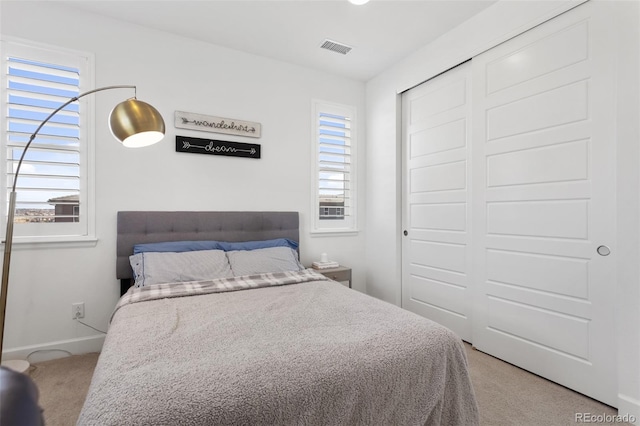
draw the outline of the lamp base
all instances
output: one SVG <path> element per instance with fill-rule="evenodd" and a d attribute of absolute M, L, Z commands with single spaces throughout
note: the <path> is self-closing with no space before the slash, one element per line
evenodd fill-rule
<path fill-rule="evenodd" d="M 29 362 L 25 360 L 6 360 L 1 363 L 2 366 L 10 369 L 19 373 L 28 374 L 30 366 Z"/>

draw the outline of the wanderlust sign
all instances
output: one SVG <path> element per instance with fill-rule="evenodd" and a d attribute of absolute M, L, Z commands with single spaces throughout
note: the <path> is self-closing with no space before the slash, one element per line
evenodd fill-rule
<path fill-rule="evenodd" d="M 258 138 L 261 138 L 261 124 L 256 122 L 252 122 L 234 119 L 198 114 L 180 111 L 175 111 L 175 127 L 185 129 L 211 132 Z"/>

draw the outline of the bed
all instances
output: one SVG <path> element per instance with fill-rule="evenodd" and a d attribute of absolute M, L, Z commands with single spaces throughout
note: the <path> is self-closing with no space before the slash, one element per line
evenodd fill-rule
<path fill-rule="evenodd" d="M 290 252 L 297 258 L 299 234 L 297 212 L 118 212 L 117 275 L 126 291 L 115 308 L 78 425 L 461 425 L 478 425 L 478 411 L 468 372 L 465 352 L 461 340 L 452 331 L 424 318 L 348 288 L 300 265 L 298 270 L 276 270 L 261 274 L 261 269 L 273 267 L 261 257 L 274 255 L 273 268 L 285 268 L 279 257 Z M 138 288 L 140 276 L 133 249 L 171 242 L 176 245 L 185 242 L 224 242 L 224 256 L 231 265 L 232 276 L 193 280 L 188 273 L 176 283 L 147 283 Z M 164 253 L 142 254 L 146 268 L 155 265 L 173 270 L 172 258 L 178 258 L 169 245 Z M 289 247 L 249 247 L 242 244 L 285 240 Z M 197 257 L 192 263 L 209 268 L 217 263 Z M 208 248 L 196 253 L 187 252 L 180 256 L 203 256 Z"/>

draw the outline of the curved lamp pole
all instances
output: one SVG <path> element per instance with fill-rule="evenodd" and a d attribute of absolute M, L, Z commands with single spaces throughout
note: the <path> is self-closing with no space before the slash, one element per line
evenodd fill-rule
<path fill-rule="evenodd" d="M 165 123 L 159 112 L 152 106 L 136 99 L 135 97 L 119 103 L 111 112 L 109 120 L 109 126 L 114 137 L 128 147 L 144 147 L 158 142 L 164 137 L 165 129 Z M 30 137 L 23 150 L 15 171 L 12 188 L 10 194 L 6 228 L 0 300 L 0 358 L 2 353 L 7 296 L 15 211 L 16 197 L 16 185 L 21 166 L 27 151 L 38 133 L 49 120 L 65 107 L 83 97 L 96 92 L 115 89 L 129 88 L 136 89 L 134 85 L 117 85 L 103 87 L 88 91 L 70 99 L 55 110 L 41 123 Z"/>

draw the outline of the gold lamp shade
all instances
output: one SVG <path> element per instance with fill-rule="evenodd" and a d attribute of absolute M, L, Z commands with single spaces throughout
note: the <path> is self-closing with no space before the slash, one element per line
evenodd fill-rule
<path fill-rule="evenodd" d="M 160 113 L 151 105 L 133 98 L 122 102 L 114 107 L 110 114 L 109 120 L 109 124 L 112 134 L 127 147 L 144 147 L 158 142 L 164 137 L 165 131 L 165 123 Z"/>

